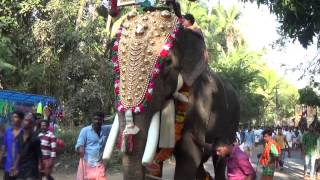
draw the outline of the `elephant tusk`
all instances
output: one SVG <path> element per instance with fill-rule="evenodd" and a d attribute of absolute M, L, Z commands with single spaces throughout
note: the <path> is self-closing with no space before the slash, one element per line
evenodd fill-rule
<path fill-rule="evenodd" d="M 178 100 L 185 103 L 188 103 L 188 98 L 184 95 L 180 93 L 179 92 L 179 91 L 182 87 L 184 82 L 183 81 L 182 75 L 179 73 L 178 78 L 177 86 L 176 90 L 173 94 L 173 97 Z"/>
<path fill-rule="evenodd" d="M 175 106 L 174 101 L 175 100 L 171 99 L 169 101 L 168 99 L 167 105 L 162 109 L 161 114 L 161 122 L 160 131 L 159 148 L 173 148 L 175 145 Z"/>
<path fill-rule="evenodd" d="M 112 152 L 114 148 L 114 146 L 116 142 L 119 131 L 120 126 L 119 125 L 119 119 L 118 114 L 116 114 L 112 127 L 107 140 L 104 150 L 103 155 L 103 159 L 105 160 L 109 160 L 111 157 Z"/>
<path fill-rule="evenodd" d="M 179 72 L 178 79 L 176 90 L 175 92 L 177 92 L 182 88 L 184 81 L 183 83 L 183 79 L 182 76 Z"/>
<path fill-rule="evenodd" d="M 142 160 L 142 164 L 145 165 L 149 164 L 153 161 L 157 148 L 159 137 L 160 119 L 160 112 L 157 112 L 153 115 L 148 132 L 148 135 L 146 144 L 145 149 Z"/>
<path fill-rule="evenodd" d="M 174 99 L 180 100 L 179 101 L 184 103 L 188 103 L 189 101 L 188 97 L 182 94 L 183 93 L 175 92 L 173 95 Z"/>

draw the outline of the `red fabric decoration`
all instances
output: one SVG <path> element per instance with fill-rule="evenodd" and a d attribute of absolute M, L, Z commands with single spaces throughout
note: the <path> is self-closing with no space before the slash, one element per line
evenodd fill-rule
<path fill-rule="evenodd" d="M 152 98 L 151 94 L 147 93 L 145 96 L 145 100 L 148 102 L 150 102 Z"/>
<path fill-rule="evenodd" d="M 114 63 L 118 63 L 118 58 L 119 57 L 115 56 L 113 57 L 112 58 L 112 62 Z"/>
<path fill-rule="evenodd" d="M 118 45 L 114 45 L 112 49 L 114 51 L 118 51 Z"/>
<path fill-rule="evenodd" d="M 168 56 L 168 51 L 164 49 L 162 49 L 160 53 L 160 57 L 165 58 Z"/>
<path fill-rule="evenodd" d="M 113 17 L 117 16 L 119 13 L 118 7 L 117 4 L 117 0 L 111 0 L 111 6 L 110 15 Z"/>
<path fill-rule="evenodd" d="M 62 139 L 58 138 L 56 139 L 57 151 L 60 151 L 64 149 L 65 145 Z"/>

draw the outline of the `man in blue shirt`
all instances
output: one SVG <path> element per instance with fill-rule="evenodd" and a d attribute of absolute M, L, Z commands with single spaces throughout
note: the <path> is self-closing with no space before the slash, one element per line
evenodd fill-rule
<path fill-rule="evenodd" d="M 75 147 L 80 156 L 80 160 L 77 174 L 78 178 L 76 179 L 106 179 L 104 163 L 103 165 L 102 161 L 102 157 L 105 144 L 111 129 L 111 125 L 102 125 L 104 118 L 104 113 L 95 113 L 93 117 L 92 124 L 86 127 L 82 128 Z"/>
<path fill-rule="evenodd" d="M 254 137 L 255 139 L 254 132 L 252 130 L 251 126 L 248 130 L 249 131 L 245 133 L 245 140 L 244 144 L 245 142 L 244 147 L 245 151 L 249 157 L 251 157 L 254 145 Z"/>
<path fill-rule="evenodd" d="M 3 143 L 1 147 L 0 159 L 1 158 L 2 158 L 4 154 L 6 154 L 4 168 L 4 180 L 15 180 L 17 177 L 17 173 L 13 168 L 15 162 L 18 156 L 19 149 L 18 148 L 17 136 L 20 134 L 21 130 L 21 124 L 24 117 L 24 113 L 17 111 L 13 113 L 12 114 L 11 119 L 12 127 L 7 128 L 4 135 L 3 139 Z"/>

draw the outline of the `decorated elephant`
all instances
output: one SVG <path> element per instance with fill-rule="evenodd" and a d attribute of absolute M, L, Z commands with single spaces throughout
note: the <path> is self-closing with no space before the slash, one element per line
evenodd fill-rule
<path fill-rule="evenodd" d="M 214 144 L 217 140 L 224 138 L 234 140 L 239 121 L 239 103 L 237 95 L 231 85 L 224 81 L 210 69 L 204 58 L 205 44 L 202 34 L 181 26 L 181 20 L 169 9 L 161 10 L 153 9 L 153 11 L 141 12 L 133 11 L 128 14 L 127 18 L 122 24 L 113 47 L 113 58 L 114 70 L 117 75 L 115 82 L 116 104 L 117 112 L 106 146 L 103 157 L 108 160 L 116 143 L 122 151 L 123 177 L 127 180 L 136 180 L 145 179 L 146 167 L 155 162 L 160 163 L 170 156 L 174 154 L 176 162 L 174 180 L 188 180 L 201 179 L 203 175 L 203 164 L 213 152 L 208 154 L 204 152 L 194 141 L 194 137 L 203 142 Z M 225 167 L 224 160 L 213 155 L 216 179 L 224 179 Z"/>

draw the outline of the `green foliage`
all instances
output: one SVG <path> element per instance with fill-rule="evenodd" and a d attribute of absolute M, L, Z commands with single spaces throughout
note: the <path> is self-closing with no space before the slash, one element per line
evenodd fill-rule
<path fill-rule="evenodd" d="M 262 57 L 265 51 L 253 51 L 249 49 L 238 28 L 236 25 L 237 21 L 241 14 L 235 7 L 227 10 L 221 6 L 217 6 L 212 9 L 201 4 L 193 3 L 182 1 L 182 10 L 193 14 L 196 18 L 196 22 L 205 35 L 207 48 L 209 52 L 209 60 L 211 68 L 222 76 L 224 80 L 230 82 L 237 91 L 240 97 L 241 115 L 241 123 L 250 124 L 255 120 L 258 124 L 272 122 L 277 119 L 288 118 L 294 115 L 294 107 L 298 99 L 298 93 L 296 88 L 282 79 L 262 61 Z"/>
<path fill-rule="evenodd" d="M 299 89 L 299 94 L 300 96 L 299 100 L 300 104 L 303 104 L 311 106 L 320 106 L 320 98 L 317 94 L 313 89 L 312 87 L 306 87 L 302 89 Z"/>
<path fill-rule="evenodd" d="M 211 58 L 209 59 L 212 61 L 218 61 L 221 57 L 219 56 L 224 56 L 228 51 L 235 47 L 240 46 L 245 42 L 240 34 L 238 27 L 236 28 L 235 24 L 241 14 L 238 9 L 234 7 L 229 10 L 225 10 L 222 6 L 217 6 L 211 10 L 204 5 L 196 3 L 192 3 L 187 0 L 183 0 L 181 5 L 183 12 L 188 13 L 186 12 L 193 14 L 196 18 L 196 25 L 200 27 L 205 37 L 206 44 L 208 52 Z"/>
<path fill-rule="evenodd" d="M 319 0 L 261 0 L 241 0 L 244 2 L 255 2 L 259 5 L 267 5 L 272 13 L 276 15 L 279 23 L 280 23 L 279 31 L 282 37 L 278 42 L 283 45 L 286 39 L 290 38 L 294 41 L 298 40 L 303 47 L 306 48 L 313 43 L 317 43 L 318 49 L 320 46 L 320 10 L 319 12 L 320 4 Z M 315 76 L 319 75 L 320 65 L 320 60 L 317 56 L 315 59 L 311 60 L 305 68 L 305 74 L 303 75 L 310 74 L 310 82 L 314 87 L 319 87 L 319 82 Z M 313 41 L 316 40 L 316 42 Z"/>
<path fill-rule="evenodd" d="M 84 122 L 93 111 L 99 111 L 110 112 L 113 105 L 113 74 L 112 65 L 109 59 L 109 34 L 103 17 L 98 16 L 96 12 L 84 13 L 86 10 L 85 4 L 81 4 L 77 1 L 50 0 L 46 1 L 35 0 L 21 1 L 8 0 L 0 2 L 0 25 L 1 29 L 0 40 L 0 80 L 3 86 L 7 88 L 21 90 L 36 93 L 56 96 L 65 107 L 67 119 L 73 119 L 77 122 Z M 98 7 L 101 1 L 89 1 L 93 5 Z M 79 15 L 81 21 L 77 21 Z"/>
<path fill-rule="evenodd" d="M 67 119 L 74 119 L 75 124 L 85 123 L 91 112 L 98 110 L 108 112 L 112 111 L 114 97 L 113 92 L 113 77 L 112 64 L 109 60 L 111 41 L 112 36 L 129 9 L 125 8 L 119 18 L 112 21 L 113 28 L 106 27 L 106 20 L 95 12 L 87 11 L 86 6 L 90 3 L 95 7 L 99 6 L 100 1 L 76 1 L 52 0 L 44 1 L 36 0 L 18 1 L 8 0 L 0 2 L 0 86 L 37 93 L 56 96 L 65 107 Z M 240 96 L 241 106 L 241 121 L 246 122 L 253 119 L 260 121 L 267 119 L 272 120 L 278 117 L 288 117 L 292 114 L 294 106 L 298 97 L 296 89 L 284 81 L 275 73 L 266 66 L 261 59 L 263 51 L 258 52 L 250 50 L 236 25 L 237 20 L 241 14 L 235 7 L 227 10 L 220 6 L 208 7 L 204 4 L 190 2 L 186 0 L 181 0 L 182 12 L 189 12 L 195 15 L 197 24 L 201 29 L 205 37 L 210 59 L 209 60 L 210 66 L 235 87 Z"/>
<path fill-rule="evenodd" d="M 75 150 L 75 145 L 80 132 L 80 128 L 74 127 L 72 126 L 68 128 L 59 128 L 57 138 L 60 138 L 64 140 L 64 144 L 65 146 L 63 150 L 63 153 L 66 154 L 74 154 Z"/>
<path fill-rule="evenodd" d="M 305 48 L 313 42 L 313 38 L 317 37 L 318 41 L 318 45 L 320 45 L 320 35 L 319 37 L 320 29 L 320 14 L 319 10 L 320 6 L 320 0 L 281 0 L 277 1 L 271 0 L 249 0 L 252 2 L 255 1 L 258 5 L 263 4 L 268 5 L 270 11 L 274 13 L 277 17 L 281 25 L 280 30 L 284 37 L 289 37 L 295 40 L 299 40 L 299 41 Z M 245 2 L 250 1 L 248 0 L 241 0 Z"/>
<path fill-rule="evenodd" d="M 249 51 L 246 46 L 242 46 L 228 52 L 225 56 L 221 57 L 218 62 L 211 64 L 212 68 L 221 75 L 225 80 L 229 81 L 238 92 L 240 97 L 241 113 L 241 120 L 245 121 L 251 119 L 261 117 L 261 114 L 264 102 L 264 96 L 256 93 L 255 91 L 258 81 L 260 77 L 259 69 L 255 66 L 257 66 L 262 54 L 253 51 Z"/>

